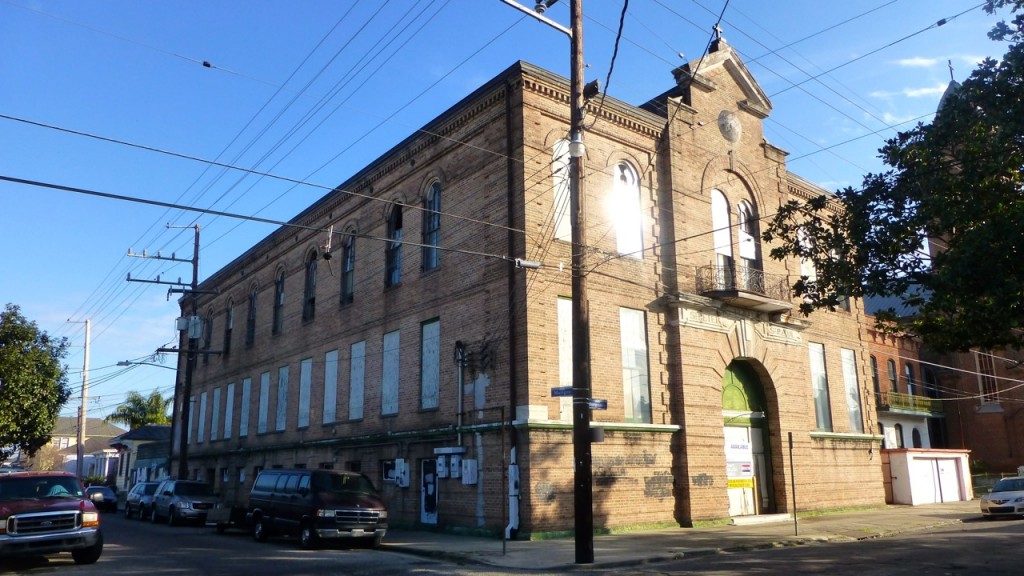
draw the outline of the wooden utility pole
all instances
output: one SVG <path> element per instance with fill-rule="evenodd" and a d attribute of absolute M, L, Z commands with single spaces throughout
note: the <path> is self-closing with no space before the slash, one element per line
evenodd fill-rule
<path fill-rule="evenodd" d="M 202 319 L 198 317 L 198 277 L 200 234 L 200 225 L 187 226 L 194 229 L 194 250 L 192 259 L 177 258 L 174 253 L 169 258 L 161 255 L 136 254 L 129 251 L 129 256 L 192 264 L 192 278 L 189 284 L 183 283 L 180 278 L 176 281 L 162 281 L 158 275 L 155 280 L 132 279 L 129 273 L 127 281 L 170 285 L 168 297 L 174 293 L 188 295 L 191 305 L 191 316 L 182 319 L 178 327 L 188 339 L 183 380 L 179 391 L 180 378 L 176 378 L 175 389 L 175 401 L 173 405 L 171 445 L 169 449 L 168 474 L 171 474 L 171 461 L 173 457 L 173 424 L 180 419 L 177 479 L 188 479 L 188 438 L 190 427 L 190 411 L 187 405 L 191 396 L 193 374 L 198 348 L 198 340 L 209 327 L 203 325 Z M 181 350 L 162 348 L 157 352 L 175 352 L 180 354 Z M 205 350 L 204 353 L 218 354 L 221 352 Z M 218 293 L 215 291 L 203 293 Z"/>
<path fill-rule="evenodd" d="M 583 51 L 582 0 L 570 0 L 571 33 L 570 120 L 570 199 L 572 254 L 572 319 L 573 407 L 574 487 L 575 517 L 575 563 L 594 563 L 593 539 L 593 509 L 592 462 L 590 420 L 591 374 L 590 366 L 589 313 L 586 285 L 585 231 L 586 227 L 583 181 L 584 156 L 583 139 Z"/>

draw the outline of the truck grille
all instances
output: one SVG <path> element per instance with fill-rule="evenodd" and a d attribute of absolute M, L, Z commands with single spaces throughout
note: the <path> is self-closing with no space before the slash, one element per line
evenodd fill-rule
<path fill-rule="evenodd" d="M 376 524 L 381 516 L 379 511 L 359 509 L 339 509 L 335 511 L 335 519 L 338 524 Z"/>
<path fill-rule="evenodd" d="M 13 536 L 24 536 L 64 532 L 74 530 L 81 527 L 81 514 L 75 510 L 70 512 L 55 512 L 15 515 L 8 519 L 8 533 Z"/>

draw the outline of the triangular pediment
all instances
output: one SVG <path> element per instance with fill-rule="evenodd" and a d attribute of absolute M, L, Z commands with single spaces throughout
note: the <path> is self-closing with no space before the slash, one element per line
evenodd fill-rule
<path fill-rule="evenodd" d="M 693 89 L 705 92 L 712 92 L 719 89 L 723 76 L 717 72 L 722 69 L 726 70 L 730 79 L 744 93 L 745 99 L 739 101 L 737 105 L 758 116 L 765 119 L 770 113 L 772 106 L 767 96 L 736 52 L 722 40 L 717 46 L 717 50 L 672 70 L 678 86 L 685 89 Z"/>

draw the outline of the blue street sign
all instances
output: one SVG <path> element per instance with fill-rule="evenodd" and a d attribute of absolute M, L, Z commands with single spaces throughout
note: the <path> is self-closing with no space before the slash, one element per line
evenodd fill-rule
<path fill-rule="evenodd" d="M 594 410 L 606 410 L 608 404 L 607 400 L 599 399 L 589 399 L 588 402 L 589 407 Z"/>
<path fill-rule="evenodd" d="M 571 397 L 573 394 L 573 388 L 570 386 L 565 386 L 563 387 L 557 387 L 551 389 L 551 397 Z"/>

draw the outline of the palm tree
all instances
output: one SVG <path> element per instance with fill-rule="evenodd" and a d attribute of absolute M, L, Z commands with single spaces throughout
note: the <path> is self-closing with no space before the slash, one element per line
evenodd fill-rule
<path fill-rule="evenodd" d="M 104 419 L 105 421 L 126 424 L 132 430 L 148 424 L 170 424 L 170 419 L 167 413 L 173 401 L 172 397 L 165 398 L 155 389 L 148 398 L 135 391 L 129 392 L 125 402 L 121 404 L 109 415 Z"/>

